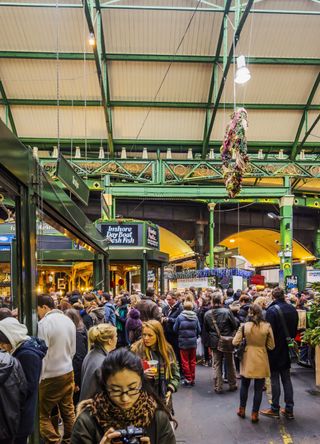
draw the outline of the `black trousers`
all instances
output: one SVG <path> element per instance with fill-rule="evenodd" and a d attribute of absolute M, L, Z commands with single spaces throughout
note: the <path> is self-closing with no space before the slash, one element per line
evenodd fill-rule
<path fill-rule="evenodd" d="M 254 379 L 254 396 L 253 403 L 252 412 L 259 412 L 263 394 L 263 389 L 265 381 L 265 379 Z M 242 376 L 241 377 L 240 400 L 240 407 L 246 407 L 248 397 L 248 393 L 251 381 L 251 379 L 246 378 Z"/>

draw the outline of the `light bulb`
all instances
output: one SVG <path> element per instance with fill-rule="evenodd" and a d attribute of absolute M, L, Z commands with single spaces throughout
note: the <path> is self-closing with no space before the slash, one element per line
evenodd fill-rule
<path fill-rule="evenodd" d="M 121 159 L 126 159 L 127 157 L 126 148 L 124 147 L 122 147 L 121 152 Z"/>
<path fill-rule="evenodd" d="M 95 46 L 96 43 L 94 34 L 92 33 L 90 33 L 89 39 L 88 41 L 90 46 L 93 46 L 91 47 Z"/>
<path fill-rule="evenodd" d="M 33 157 L 36 159 L 38 159 L 38 147 L 34 146 L 36 147 L 33 147 L 32 151 L 33 153 Z"/>
<path fill-rule="evenodd" d="M 54 146 L 53 149 L 51 157 L 54 158 L 58 158 L 58 150 L 57 146 Z"/>
<path fill-rule="evenodd" d="M 98 158 L 100 159 L 104 159 L 105 157 L 104 149 L 103 146 L 100 146 Z"/>
<path fill-rule="evenodd" d="M 166 154 L 166 159 L 170 160 L 172 159 L 172 155 L 171 148 L 168 148 Z"/>
<path fill-rule="evenodd" d="M 187 159 L 189 160 L 193 160 L 193 155 L 192 148 L 189 148 L 187 154 Z"/>
<path fill-rule="evenodd" d="M 75 154 L 74 158 L 76 159 L 80 159 L 81 157 L 81 151 L 79 146 L 78 145 L 75 149 Z"/>
<path fill-rule="evenodd" d="M 245 57 L 242 55 L 237 58 L 237 69 L 234 81 L 238 84 L 243 84 L 250 80 L 251 76 L 249 69 L 246 66 Z"/>
<path fill-rule="evenodd" d="M 148 159 L 148 152 L 146 147 L 144 147 L 143 150 L 142 155 L 142 159 L 146 159 L 144 160 Z"/>

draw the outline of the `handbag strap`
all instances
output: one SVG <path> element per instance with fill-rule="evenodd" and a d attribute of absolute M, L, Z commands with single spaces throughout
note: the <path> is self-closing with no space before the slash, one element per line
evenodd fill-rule
<path fill-rule="evenodd" d="M 221 337 L 221 333 L 216 321 L 214 318 L 214 316 L 212 313 L 212 321 L 215 329 L 217 333 L 219 338 Z"/>
<path fill-rule="evenodd" d="M 292 339 L 289 333 L 286 320 L 285 319 L 284 315 L 281 309 L 278 305 L 275 305 L 276 308 L 279 314 L 284 331 L 287 339 Z"/>

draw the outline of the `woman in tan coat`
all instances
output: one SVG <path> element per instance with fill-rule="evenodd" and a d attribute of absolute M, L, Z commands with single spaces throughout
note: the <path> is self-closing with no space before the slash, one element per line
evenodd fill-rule
<path fill-rule="evenodd" d="M 241 380 L 240 401 L 240 406 L 237 413 L 241 418 L 245 418 L 245 411 L 251 379 L 254 379 L 254 396 L 251 421 L 255 424 L 259 419 L 259 409 L 261 404 L 264 384 L 266 377 L 270 377 L 270 370 L 267 350 L 274 350 L 275 344 L 272 329 L 270 324 L 263 320 L 262 308 L 258 305 L 254 304 L 249 309 L 249 321 L 241 326 L 233 340 L 233 345 L 238 346 L 241 342 L 243 338 L 243 329 L 246 341 L 246 345 L 242 361 L 240 367 Z"/>

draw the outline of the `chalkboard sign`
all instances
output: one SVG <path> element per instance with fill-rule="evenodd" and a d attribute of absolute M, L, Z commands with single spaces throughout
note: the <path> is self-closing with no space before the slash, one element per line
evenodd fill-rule
<path fill-rule="evenodd" d="M 147 245 L 154 248 L 159 248 L 159 231 L 158 227 L 154 227 L 149 225 L 147 227 Z"/>
<path fill-rule="evenodd" d="M 138 246 L 139 242 L 138 241 L 138 225 L 125 225 L 127 224 L 119 225 L 103 224 L 101 227 L 102 234 L 106 237 L 105 238 L 110 240 L 111 245 L 126 246 Z"/>

